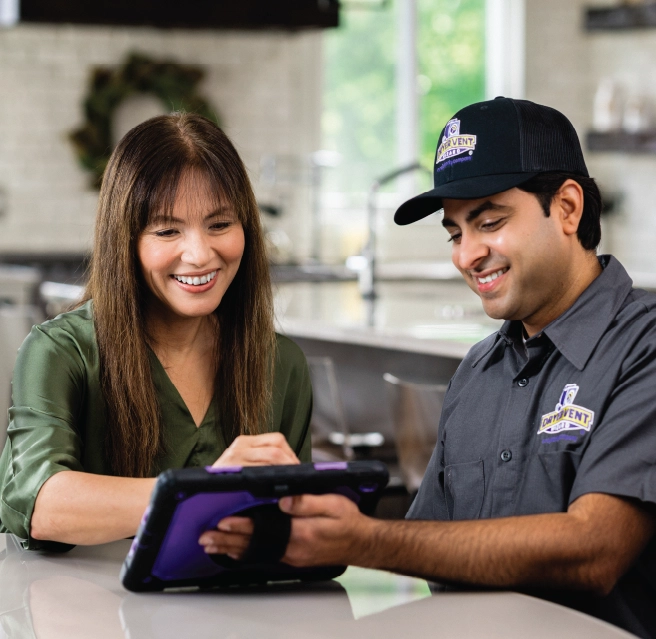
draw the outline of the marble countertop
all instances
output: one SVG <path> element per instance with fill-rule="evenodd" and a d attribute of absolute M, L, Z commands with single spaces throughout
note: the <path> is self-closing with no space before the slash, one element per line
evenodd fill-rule
<path fill-rule="evenodd" d="M 370 346 L 456 358 L 463 358 L 471 346 L 498 329 L 501 323 L 490 319 L 483 311 L 479 298 L 460 280 L 427 281 L 382 281 L 378 283 L 379 297 L 373 301 L 365 300 L 360 296 L 357 282 L 348 281 L 313 283 L 302 282 L 279 283 L 274 286 L 276 314 L 278 329 L 291 336 Z"/>
<path fill-rule="evenodd" d="M 561 606 L 512 592 L 432 593 L 425 581 L 379 571 L 351 568 L 335 581 L 312 583 L 291 583 L 255 588 L 236 588 L 201 592 L 187 591 L 135 594 L 124 590 L 119 581 L 120 567 L 131 543 L 127 540 L 98 546 L 78 547 L 66 554 L 51 554 L 22 550 L 9 534 L 0 536 L 0 637 L 23 639 L 181 639 L 186 637 L 227 639 L 292 638 L 393 639 L 400 637 L 423 637 L 471 639 L 630 639 L 631 635 L 605 623 Z"/>
<path fill-rule="evenodd" d="M 465 356 L 471 346 L 498 329 L 503 322 L 490 319 L 483 311 L 480 299 L 466 285 L 451 263 L 383 264 L 379 269 L 382 279 L 377 284 L 379 295 L 373 302 L 360 297 L 357 281 L 349 281 L 277 282 L 274 286 L 278 329 L 289 336 L 382 348 L 461 359 Z M 656 273 L 630 272 L 635 287 L 656 291 Z"/>

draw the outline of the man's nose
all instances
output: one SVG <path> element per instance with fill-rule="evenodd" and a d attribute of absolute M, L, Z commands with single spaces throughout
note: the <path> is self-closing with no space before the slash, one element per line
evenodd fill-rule
<path fill-rule="evenodd" d="M 185 234 L 183 250 L 181 257 L 182 261 L 188 264 L 196 266 L 204 266 L 210 261 L 212 252 L 209 241 L 204 233 L 194 231 Z"/>
<path fill-rule="evenodd" d="M 462 270 L 471 270 L 477 268 L 480 264 L 489 254 L 489 247 L 475 234 L 469 234 L 463 233 L 456 250 L 453 255 L 455 266 Z"/>

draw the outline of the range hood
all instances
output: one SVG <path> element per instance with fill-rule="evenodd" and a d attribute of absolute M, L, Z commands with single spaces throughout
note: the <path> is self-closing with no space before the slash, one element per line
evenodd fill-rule
<path fill-rule="evenodd" d="M 68 23 L 72 24 L 150 26 L 166 28 L 227 29 L 279 29 L 292 30 L 337 27 L 339 19 L 339 0 L 189 0 L 185 2 L 164 0 L 20 0 L 18 14 L 20 23 Z"/>

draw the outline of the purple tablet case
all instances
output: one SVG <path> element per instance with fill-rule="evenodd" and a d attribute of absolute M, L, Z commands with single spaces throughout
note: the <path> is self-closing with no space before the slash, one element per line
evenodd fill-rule
<path fill-rule="evenodd" d="M 266 517 L 279 512 L 267 505 L 277 505 L 278 499 L 284 495 L 338 493 L 346 496 L 356 503 L 363 513 L 371 515 L 388 480 L 388 471 L 383 463 L 376 461 L 359 461 L 259 467 L 197 468 L 167 470 L 159 476 L 150 502 L 122 569 L 121 582 L 130 591 L 158 591 L 168 588 L 195 587 L 204 588 L 265 583 L 272 581 L 332 579 L 345 571 L 344 565 L 315 568 L 295 568 L 278 561 L 258 560 L 258 554 L 250 561 L 235 561 L 225 556 L 208 556 L 197 541 L 205 530 L 214 529 L 222 518 L 242 513 L 248 516 L 256 510 L 265 513 L 265 518 L 257 518 L 258 538 L 267 540 Z M 273 517 L 271 521 L 272 529 L 280 524 Z"/>

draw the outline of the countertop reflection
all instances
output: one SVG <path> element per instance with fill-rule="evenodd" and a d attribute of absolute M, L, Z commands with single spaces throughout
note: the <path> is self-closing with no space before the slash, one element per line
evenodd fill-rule
<path fill-rule="evenodd" d="M 629 637 L 625 632 L 565 608 L 515 593 L 431 593 L 425 581 L 377 571 L 350 568 L 339 580 L 320 583 L 292 583 L 265 587 L 198 592 L 130 593 L 121 588 L 118 575 L 130 541 L 74 549 L 69 553 L 60 555 L 23 551 L 10 535 L 0 535 L 0 636 L 15 639 L 176 639 L 187 637 L 228 639 L 273 638 L 386 638 L 410 636 L 477 638 L 518 638 L 599 639 Z"/>

